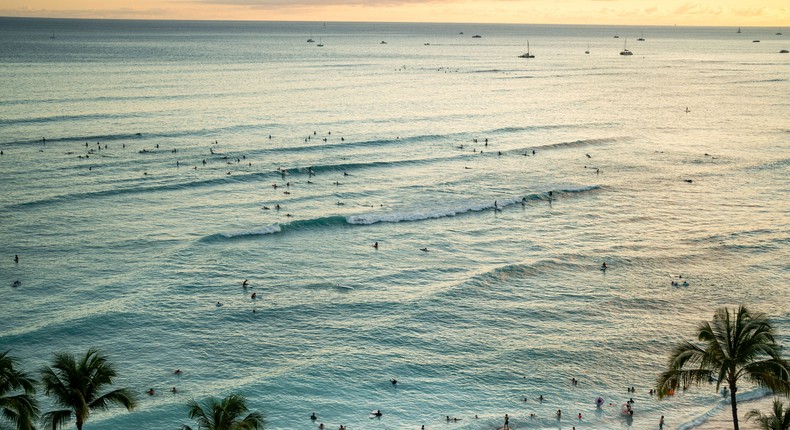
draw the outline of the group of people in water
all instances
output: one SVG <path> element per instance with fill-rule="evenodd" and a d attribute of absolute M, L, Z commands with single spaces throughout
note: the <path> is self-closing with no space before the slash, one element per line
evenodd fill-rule
<path fill-rule="evenodd" d="M 633 397 L 623 403 L 621 413 L 629 417 L 633 417 L 634 411 L 633 406 L 635 402 Z M 510 430 L 510 415 L 506 413 L 504 416 L 504 422 L 500 430 Z M 375 409 L 369 413 L 371 418 L 379 418 L 383 416 L 382 410 Z M 462 418 L 446 415 L 444 420 L 448 423 L 460 422 Z M 557 421 L 563 420 L 563 409 L 558 409 L 553 414 Z M 601 409 L 604 404 L 604 398 L 598 397 L 594 403 L 597 409 Z M 578 387 L 580 381 L 573 377 L 569 380 L 573 387 Z M 627 387 L 627 393 L 636 393 L 635 386 Z M 319 420 L 317 414 L 314 412 L 310 416 L 310 420 L 315 421 Z M 398 379 L 392 378 L 389 382 L 393 386 L 398 385 Z M 582 412 L 578 412 L 575 418 L 581 422 L 583 418 Z M 663 430 L 664 418 L 662 414 L 659 424 L 659 428 Z M 542 403 L 545 399 L 542 393 L 535 399 Z M 529 413 L 529 419 L 536 419 L 539 417 L 534 413 Z M 317 429 L 322 430 L 327 428 L 324 424 L 320 423 Z M 650 394 L 654 395 L 654 390 L 650 389 Z M 345 425 L 341 425 L 339 429 L 345 429 Z M 421 425 L 421 430 L 425 430 L 425 425 Z M 522 401 L 527 402 L 527 397 L 524 397 Z M 609 406 L 617 406 L 613 403 L 609 403 Z M 479 419 L 478 415 L 474 415 L 474 419 Z M 577 427 L 573 426 L 573 430 Z"/>

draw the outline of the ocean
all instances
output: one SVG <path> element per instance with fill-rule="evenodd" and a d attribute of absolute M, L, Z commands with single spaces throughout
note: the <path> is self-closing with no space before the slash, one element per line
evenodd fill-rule
<path fill-rule="evenodd" d="M 782 344 L 790 346 L 790 99 L 788 39 L 770 28 L 717 28 L 440 24 L 117 21 L 1 18 L 0 23 L 0 309 L 0 348 L 19 358 L 22 368 L 33 372 L 63 350 L 77 355 L 97 346 L 118 368 L 118 382 L 140 395 L 134 412 L 116 408 L 91 414 L 86 429 L 172 429 L 187 423 L 187 400 L 238 393 L 266 417 L 267 429 L 338 429 L 496 429 L 508 413 L 512 429 L 655 429 L 662 414 L 669 428 L 689 429 L 726 405 L 714 386 L 704 384 L 660 401 L 648 394 L 675 343 L 693 338 L 696 326 L 719 307 L 744 305 L 773 318 Z M 619 407 L 633 397 L 634 417 L 624 418 Z M 744 398 L 765 395 L 753 387 L 743 386 Z"/>

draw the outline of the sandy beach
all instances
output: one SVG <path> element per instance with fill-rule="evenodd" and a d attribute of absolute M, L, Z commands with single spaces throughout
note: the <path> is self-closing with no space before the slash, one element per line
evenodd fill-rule
<path fill-rule="evenodd" d="M 759 409 L 763 414 L 770 413 L 773 403 L 776 396 L 771 395 L 751 401 L 738 402 L 739 422 L 740 428 L 744 430 L 755 430 L 759 429 L 754 420 L 747 422 L 745 417 L 748 412 L 754 409 Z M 693 427 L 693 429 L 704 430 L 719 430 L 732 428 L 732 421 L 731 410 L 729 407 L 722 410 L 701 425 Z M 787 398 L 779 396 L 780 400 L 787 405 Z"/>

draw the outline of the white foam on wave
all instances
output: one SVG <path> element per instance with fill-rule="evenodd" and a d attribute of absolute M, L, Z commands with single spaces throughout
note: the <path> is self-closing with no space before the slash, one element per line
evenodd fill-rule
<path fill-rule="evenodd" d="M 266 226 L 259 229 L 249 230 L 237 232 L 227 233 L 221 233 L 221 235 L 227 238 L 232 238 L 246 236 L 273 234 L 280 232 L 281 228 L 279 224 L 274 224 L 272 225 Z"/>
<path fill-rule="evenodd" d="M 357 224 L 368 225 L 382 222 L 393 223 L 450 217 L 469 212 L 478 212 L 495 208 L 500 209 L 516 204 L 521 204 L 523 201 L 521 197 L 508 199 L 491 201 L 484 203 L 475 203 L 468 206 L 463 206 L 452 208 L 442 208 L 421 210 L 409 212 L 400 212 L 381 214 L 368 214 L 354 215 L 346 217 L 346 221 L 350 224 Z M 601 188 L 595 185 L 578 188 L 558 189 L 554 195 L 558 198 L 561 194 L 568 193 L 575 193 L 595 190 Z M 551 198 L 545 193 L 539 193 L 525 198 L 528 200 L 545 200 Z"/>
<path fill-rule="evenodd" d="M 730 407 L 729 397 L 727 397 L 718 402 L 713 408 L 701 415 L 687 422 L 682 424 L 677 427 L 678 430 L 689 430 L 697 427 L 705 423 L 715 416 L 721 413 L 725 409 L 729 409 Z M 772 393 L 765 389 L 759 388 L 754 390 L 737 395 L 737 401 L 739 405 L 743 402 L 756 400 L 767 396 Z"/>
<path fill-rule="evenodd" d="M 493 202 L 486 204 L 476 204 L 465 207 L 449 208 L 445 208 L 407 212 L 400 212 L 381 214 L 367 214 L 348 216 L 346 219 L 349 224 L 357 224 L 368 225 L 383 222 L 394 223 L 406 221 L 416 221 L 430 219 L 435 219 L 455 216 L 459 214 L 470 212 L 476 212 L 494 208 Z M 511 204 L 517 200 L 507 200 L 497 204 L 500 208 Z"/>

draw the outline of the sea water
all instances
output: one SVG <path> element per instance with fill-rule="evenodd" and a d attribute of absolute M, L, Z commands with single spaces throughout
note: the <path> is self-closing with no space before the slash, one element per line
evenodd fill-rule
<path fill-rule="evenodd" d="M 713 385 L 704 384 L 660 401 L 648 395 L 675 342 L 692 339 L 696 327 L 719 307 L 743 304 L 774 319 L 781 343 L 789 346 L 790 176 L 790 56 L 779 54 L 790 42 L 766 28 L 713 28 L 431 24 L 112 21 L 12 19 L 0 19 L 0 221 L 0 350 L 10 349 L 26 370 L 35 371 L 59 351 L 81 354 L 92 346 L 109 355 L 119 372 L 117 383 L 138 393 L 139 405 L 132 414 L 120 409 L 91 414 L 89 425 L 97 429 L 172 429 L 187 422 L 186 401 L 240 392 L 273 429 L 312 429 L 321 421 L 330 429 L 498 428 L 509 413 L 511 428 L 652 429 L 664 414 L 669 428 L 689 428 L 726 404 Z M 623 417 L 619 407 L 633 397 L 634 417 Z M 535 58 L 520 58 L 528 43 Z M 382 418 L 368 418 L 372 409 L 382 409 Z M 618 55 L 626 46 L 634 56 Z"/>

